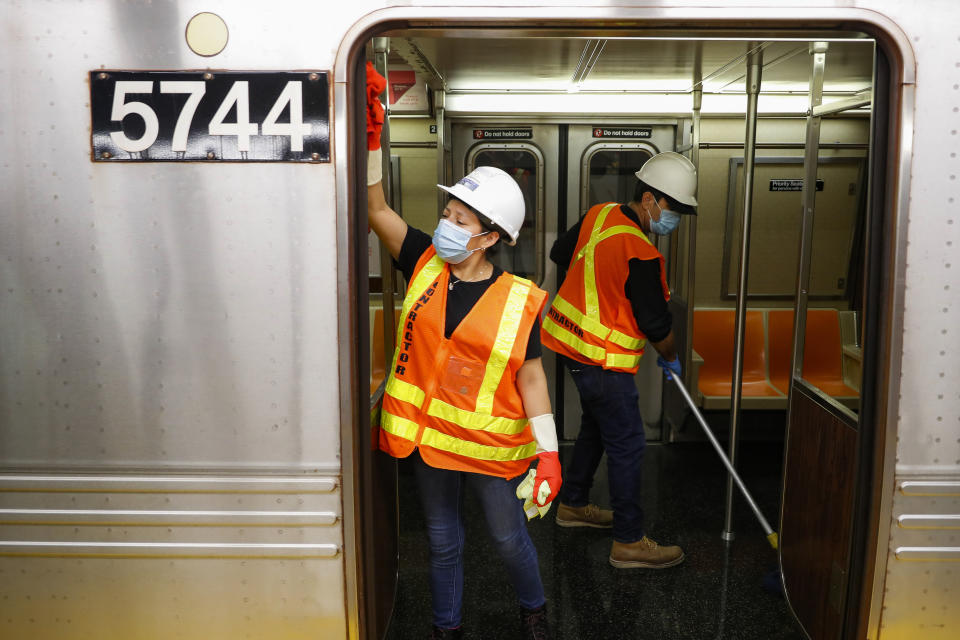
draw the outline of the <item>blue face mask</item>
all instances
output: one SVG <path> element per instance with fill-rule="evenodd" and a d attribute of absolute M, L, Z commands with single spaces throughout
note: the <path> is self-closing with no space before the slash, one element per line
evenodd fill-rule
<path fill-rule="evenodd" d="M 471 250 L 466 248 L 471 238 L 486 235 L 489 231 L 472 235 L 468 231 L 457 226 L 443 217 L 439 222 L 433 236 L 432 241 L 438 256 L 446 262 L 452 264 L 458 264 L 468 258 L 477 249 Z"/>
<path fill-rule="evenodd" d="M 661 210 L 659 220 L 653 220 L 651 215 L 650 226 L 650 231 L 662 236 L 668 235 L 674 231 L 678 226 L 680 221 L 680 215 L 670 210 L 662 209 L 655 200 L 656 207 Z"/>

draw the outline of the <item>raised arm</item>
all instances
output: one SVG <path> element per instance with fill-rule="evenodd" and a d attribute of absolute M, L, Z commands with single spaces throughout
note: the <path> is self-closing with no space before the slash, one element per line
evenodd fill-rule
<path fill-rule="evenodd" d="M 386 247 L 392 257 L 397 260 L 404 239 L 407 233 L 407 223 L 386 203 L 381 180 L 376 176 L 370 176 L 370 169 L 375 163 L 378 174 L 380 171 L 381 153 L 379 149 L 368 153 L 368 180 L 377 177 L 377 182 L 368 185 L 367 192 L 368 216 L 369 225 Z"/>
<path fill-rule="evenodd" d="M 376 71 L 371 63 L 367 62 L 366 72 L 367 76 L 367 131 L 368 165 L 367 186 L 368 220 L 371 228 L 377 235 L 394 259 L 398 258 L 402 244 L 407 232 L 407 223 L 386 203 L 382 183 L 382 151 L 380 147 L 380 137 L 385 115 L 379 97 L 386 85 L 385 79 Z"/>

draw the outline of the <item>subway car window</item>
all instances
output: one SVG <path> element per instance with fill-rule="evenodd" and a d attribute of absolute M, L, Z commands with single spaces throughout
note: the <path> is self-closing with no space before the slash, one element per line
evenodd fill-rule
<path fill-rule="evenodd" d="M 523 193 L 526 209 L 524 221 L 515 246 L 509 246 L 502 242 L 490 260 L 510 273 L 538 281 L 543 277 L 538 274 L 537 265 L 539 261 L 537 245 L 537 213 L 540 209 L 538 181 L 540 179 L 538 158 L 531 149 L 517 148 L 484 149 L 474 156 L 470 169 L 479 166 L 492 166 L 502 169 L 514 178 Z"/>
<path fill-rule="evenodd" d="M 626 203 L 632 200 L 634 187 L 636 183 L 635 173 L 653 153 L 645 149 L 608 149 L 594 152 L 589 161 L 589 193 L 588 202 L 592 204 L 608 202 Z"/>

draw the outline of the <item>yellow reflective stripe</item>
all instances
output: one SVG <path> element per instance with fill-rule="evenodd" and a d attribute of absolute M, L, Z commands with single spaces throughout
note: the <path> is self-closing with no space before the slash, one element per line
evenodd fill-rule
<path fill-rule="evenodd" d="M 641 356 L 625 354 L 607 353 L 606 358 L 606 368 L 623 368 L 630 369 L 638 366 Z"/>
<path fill-rule="evenodd" d="M 422 407 L 425 397 L 425 392 L 415 385 L 398 379 L 392 374 L 388 380 L 385 390 L 386 394 L 394 398 L 414 405 L 418 408 Z"/>
<path fill-rule="evenodd" d="M 590 317 L 599 318 L 599 298 L 596 284 L 595 261 L 595 256 L 593 246 L 588 245 L 588 250 L 585 256 L 584 263 L 585 310 Z"/>
<path fill-rule="evenodd" d="M 525 304 L 532 283 L 525 279 L 514 276 L 514 281 L 508 295 L 492 350 L 487 362 L 484 377 L 480 387 L 476 404 L 476 411 L 489 416 L 492 412 L 494 397 L 507 365 L 515 343 Z"/>
<path fill-rule="evenodd" d="M 415 441 L 419 429 L 419 425 L 412 421 L 391 414 L 386 411 L 381 411 L 381 428 L 394 436 L 408 440 Z"/>
<path fill-rule="evenodd" d="M 593 228 L 588 242 L 580 252 L 584 258 L 585 313 L 592 318 L 599 318 L 599 299 L 596 284 L 595 261 L 595 246 L 601 239 L 599 231 L 610 211 L 618 205 L 611 203 L 604 207 L 598 215 Z"/>
<path fill-rule="evenodd" d="M 444 262 L 439 257 L 433 256 L 416 275 L 413 280 L 409 285 L 407 291 L 402 307 L 401 320 L 397 328 L 397 344 L 401 344 L 407 315 L 410 309 L 429 286 L 443 270 Z"/>
<path fill-rule="evenodd" d="M 575 322 L 585 331 L 593 335 L 602 340 L 606 337 L 610 330 L 599 321 L 594 318 L 586 316 L 558 294 L 554 299 L 552 306 L 558 311 Z"/>
<path fill-rule="evenodd" d="M 618 206 L 616 203 L 611 203 L 602 208 L 600 211 L 592 229 L 588 241 L 581 250 L 577 253 L 576 258 L 578 260 L 584 257 L 585 254 L 597 244 L 596 235 L 601 228 L 607 216 L 612 209 Z"/>
<path fill-rule="evenodd" d="M 512 461 L 521 460 L 532 457 L 536 451 L 536 443 L 532 442 L 512 448 L 500 447 L 469 442 L 442 433 L 426 427 L 420 443 L 440 450 L 475 459 L 499 461 Z"/>
<path fill-rule="evenodd" d="M 609 341 L 624 348 L 634 350 L 638 350 L 644 347 L 646 343 L 645 339 L 634 338 L 615 330 L 609 334 Z"/>
<path fill-rule="evenodd" d="M 604 231 L 599 235 L 598 242 L 599 242 L 615 235 L 624 234 L 633 235 L 639 237 L 648 243 L 652 245 L 652 243 L 643 232 L 635 227 L 626 225 L 619 225 L 610 228 Z"/>
<path fill-rule="evenodd" d="M 605 349 L 585 342 L 575 335 L 558 324 L 548 316 L 543 319 L 542 326 L 543 330 L 561 342 L 569 346 L 579 353 L 592 360 L 599 361 L 603 361 L 606 353 Z"/>
<path fill-rule="evenodd" d="M 528 423 L 526 418 L 518 420 L 500 417 L 496 417 L 478 412 L 472 412 L 458 408 L 437 399 L 433 397 L 427 411 L 429 416 L 436 417 L 470 430 L 478 430 L 487 432 L 512 435 L 522 432 Z"/>

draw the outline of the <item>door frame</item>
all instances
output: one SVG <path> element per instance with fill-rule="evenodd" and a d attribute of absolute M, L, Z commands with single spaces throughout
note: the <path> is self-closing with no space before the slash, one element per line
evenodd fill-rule
<path fill-rule="evenodd" d="M 339 414 L 342 456 L 345 582 L 348 638 L 367 637 L 367 624 L 362 614 L 364 577 L 359 551 L 364 533 L 358 526 L 358 514 L 362 507 L 357 498 L 358 464 L 362 451 L 357 451 L 355 433 L 368 409 L 359 392 L 368 366 L 359 358 L 358 292 L 357 270 L 366 242 L 362 205 L 365 200 L 366 153 L 362 153 L 366 112 L 359 62 L 369 39 L 395 29 L 434 28 L 489 30 L 520 37 L 562 29 L 565 34 L 636 35 L 638 29 L 661 34 L 739 32 L 742 37 L 745 24 L 756 32 L 790 29 L 804 33 L 841 29 L 861 31 L 874 38 L 889 60 L 888 116 L 884 130 L 888 151 L 872 175 L 884 176 L 883 221 L 889 221 L 883 247 L 873 254 L 882 257 L 878 279 L 882 303 L 877 308 L 877 337 L 872 366 L 863 383 L 871 387 L 876 435 L 871 453 L 871 495 L 862 511 L 877 535 L 866 541 L 863 587 L 859 595 L 862 634 L 874 635 L 879 624 L 890 522 L 903 338 L 904 292 L 916 75 L 916 61 L 909 39 L 894 21 L 875 10 L 852 7 L 704 7 L 699 2 L 679 0 L 663 7 L 552 7 L 549 12 L 540 7 L 473 6 L 465 7 L 391 7 L 374 10 L 355 21 L 346 31 L 337 52 L 332 90 L 335 179 L 336 184 L 338 323 L 340 342 L 338 361 L 341 382 Z"/>

